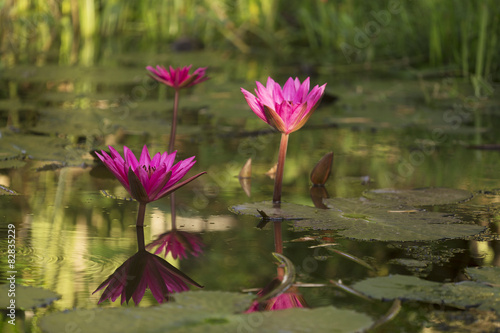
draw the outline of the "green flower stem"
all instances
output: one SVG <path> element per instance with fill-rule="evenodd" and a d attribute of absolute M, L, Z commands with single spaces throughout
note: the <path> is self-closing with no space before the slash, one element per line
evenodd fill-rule
<path fill-rule="evenodd" d="M 284 167 L 286 156 L 288 141 L 289 134 L 282 133 L 279 151 L 277 170 L 276 172 L 273 199 L 273 203 L 277 204 L 278 208 L 281 201 L 282 183 Z"/>
<path fill-rule="evenodd" d="M 140 226 L 136 226 L 137 233 L 138 251 L 145 250 L 144 230 L 144 227 Z"/>
<path fill-rule="evenodd" d="M 168 150 L 168 153 L 172 153 L 174 149 L 174 147 L 176 132 L 177 116 L 178 112 L 179 96 L 179 91 L 177 88 L 175 91 L 174 103 L 173 116 L 172 121 L 170 138 Z"/>
<path fill-rule="evenodd" d="M 282 222 L 280 221 L 275 221 L 277 222 L 273 222 L 274 235 L 275 251 L 276 253 L 283 254 L 283 250 L 282 231 Z"/>
<path fill-rule="evenodd" d="M 171 226 L 172 230 L 176 229 L 176 218 L 175 199 L 175 193 L 171 193 L 170 196 L 171 214 Z"/>
<path fill-rule="evenodd" d="M 139 204 L 138 215 L 136 225 L 138 227 L 143 227 L 144 225 L 145 214 L 146 208 L 146 203 L 140 202 Z"/>

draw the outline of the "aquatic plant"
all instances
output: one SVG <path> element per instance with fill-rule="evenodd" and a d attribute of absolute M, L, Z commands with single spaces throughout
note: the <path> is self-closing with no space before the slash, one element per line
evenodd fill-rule
<path fill-rule="evenodd" d="M 278 203 L 281 201 L 281 190 L 283 173 L 289 134 L 300 129 L 305 124 L 317 107 L 324 93 L 326 84 L 319 86 L 317 85 L 309 91 L 310 85 L 310 81 L 309 77 L 301 83 L 298 77 L 294 79 L 290 77 L 286 82 L 283 88 L 271 78 L 269 76 L 265 88 L 260 82 L 256 82 L 257 88 L 254 95 L 242 87 L 241 90 L 252 111 L 261 119 L 282 133 L 275 182 L 273 198 L 273 202 Z"/>
<path fill-rule="evenodd" d="M 197 178 L 207 172 L 202 172 L 181 182 L 179 182 L 192 167 L 195 163 L 194 156 L 180 161 L 174 165 L 174 160 L 176 156 L 176 152 L 170 153 L 157 153 L 152 159 L 146 145 L 143 148 L 139 161 L 129 148 L 124 145 L 124 159 L 113 147 L 109 146 L 111 156 L 104 151 L 96 154 L 106 166 L 122 184 L 132 197 L 140 203 L 143 209 L 145 209 L 145 204 L 159 199 L 164 197 Z"/>
<path fill-rule="evenodd" d="M 174 68 L 170 65 L 168 70 L 162 66 L 156 66 L 156 69 L 151 66 L 145 68 L 152 73 L 151 77 L 158 81 L 163 83 L 177 90 L 183 88 L 190 87 L 205 81 L 209 79 L 205 75 L 206 67 L 196 69 L 193 74 L 189 74 L 192 65 L 182 67 Z"/>
<path fill-rule="evenodd" d="M 208 78 L 205 74 L 206 67 L 196 69 L 193 74 L 189 74 L 192 65 L 184 67 L 174 68 L 171 65 L 168 70 L 161 66 L 157 66 L 155 70 L 151 65 L 145 68 L 152 73 L 151 77 L 160 82 L 175 89 L 174 104 L 170 139 L 168 151 L 171 152 L 174 150 L 175 137 L 176 133 L 177 118 L 179 101 L 179 90 L 183 88 L 187 88 L 208 80 Z"/>

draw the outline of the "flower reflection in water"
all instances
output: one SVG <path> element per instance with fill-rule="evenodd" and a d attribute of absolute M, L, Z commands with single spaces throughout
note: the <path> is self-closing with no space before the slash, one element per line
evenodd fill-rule
<path fill-rule="evenodd" d="M 170 253 L 174 259 L 178 258 L 183 259 L 187 258 L 188 253 L 196 257 L 202 253 L 205 245 L 198 236 L 184 231 L 180 231 L 174 228 L 173 230 L 162 234 L 154 241 L 146 246 L 146 249 L 150 251 L 158 246 L 158 248 L 153 252 L 157 255 L 164 251 L 165 258 Z"/>
<path fill-rule="evenodd" d="M 246 312 L 247 313 L 258 311 L 269 311 L 286 309 L 291 308 L 300 308 L 307 307 L 307 304 L 294 285 L 295 279 L 295 267 L 291 261 L 280 253 L 272 253 L 279 260 L 281 264 L 278 268 L 278 276 L 272 280 L 269 284 L 257 293 L 257 298 Z"/>
<path fill-rule="evenodd" d="M 142 227 L 137 227 L 137 235 L 139 247 L 139 251 L 127 260 L 97 288 L 94 292 L 105 289 L 98 303 L 108 299 L 114 302 L 121 295 L 121 304 L 128 302 L 132 298 L 136 305 L 141 301 L 145 293 L 147 287 L 150 289 L 155 299 L 160 303 L 168 301 L 170 293 L 186 291 L 189 289 L 188 284 L 203 288 L 203 287 L 163 259 L 153 254 L 146 251 L 144 244 L 144 233 Z"/>
<path fill-rule="evenodd" d="M 269 311 L 286 309 L 291 308 L 299 308 L 308 307 L 305 301 L 300 293 L 298 293 L 297 288 L 292 286 L 284 292 L 278 295 L 262 301 L 259 301 L 259 297 L 260 298 L 271 292 L 280 286 L 281 282 L 280 278 L 275 278 L 264 288 L 257 293 L 258 299 L 253 302 L 251 306 L 245 313 L 249 313 L 259 311 Z"/>

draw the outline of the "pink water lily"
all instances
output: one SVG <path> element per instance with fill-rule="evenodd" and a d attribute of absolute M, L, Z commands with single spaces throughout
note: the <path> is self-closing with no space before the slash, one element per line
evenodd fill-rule
<path fill-rule="evenodd" d="M 163 250 L 165 258 L 170 253 L 174 259 L 181 258 L 187 258 L 187 254 L 189 253 L 194 256 L 197 256 L 203 252 L 202 247 L 205 245 L 198 236 L 185 231 L 181 231 L 174 229 L 161 235 L 154 241 L 146 246 L 146 249 L 150 250 L 158 246 L 154 253 L 159 255 Z"/>
<path fill-rule="evenodd" d="M 254 113 L 264 121 L 284 134 L 289 134 L 301 128 L 307 121 L 317 107 L 324 93 L 326 84 L 320 86 L 316 85 L 310 92 L 310 81 L 308 77 L 302 84 L 298 78 L 294 79 L 290 77 L 286 82 L 283 88 L 271 78 L 269 76 L 265 88 L 260 82 L 256 82 L 255 95 L 242 88 L 241 89 L 247 102 Z"/>
<path fill-rule="evenodd" d="M 302 308 L 306 307 L 305 302 L 301 295 L 296 293 L 290 292 L 286 292 L 279 295 L 268 300 L 264 303 L 260 303 L 256 301 L 254 301 L 249 309 L 244 313 L 249 313 L 259 311 L 271 311 L 287 309 L 292 308 Z"/>
<path fill-rule="evenodd" d="M 136 305 L 140 302 L 144 295 L 147 288 L 150 289 L 155 299 L 160 303 L 168 301 L 170 293 L 181 292 L 189 290 L 187 283 L 202 288 L 203 287 L 163 259 L 144 250 L 140 250 L 127 260 L 96 289 L 93 293 L 105 289 L 98 302 L 99 304 L 105 300 L 109 299 L 114 302 L 117 298 L 121 296 L 121 304 L 128 302 L 132 298 Z"/>
<path fill-rule="evenodd" d="M 264 121 L 276 129 L 281 132 L 281 137 L 275 181 L 273 197 L 273 202 L 277 209 L 281 201 L 281 196 L 283 173 L 286 155 L 289 134 L 301 128 L 307 121 L 317 107 L 326 87 L 326 83 L 321 86 L 316 85 L 310 92 L 310 81 L 308 77 L 302 84 L 298 78 L 294 79 L 290 77 L 286 82 L 283 88 L 271 78 L 269 76 L 265 88 L 260 82 L 256 82 L 257 88 L 254 95 L 243 88 L 241 90 L 248 104 L 253 112 Z"/>
<path fill-rule="evenodd" d="M 156 69 L 151 66 L 147 66 L 146 69 L 152 73 L 152 77 L 156 80 L 174 88 L 176 90 L 187 87 L 190 87 L 205 81 L 209 79 L 205 75 L 206 67 L 199 68 L 194 71 L 193 74 L 189 74 L 192 65 L 183 67 L 174 68 L 170 65 L 168 70 L 162 66 L 156 66 Z"/>
<path fill-rule="evenodd" d="M 157 153 L 152 159 L 146 146 L 144 146 L 139 161 L 129 148 L 124 145 L 124 159 L 113 147 L 109 146 L 110 151 L 110 155 L 104 151 L 95 153 L 100 159 L 122 184 L 127 190 L 133 198 L 141 203 L 146 203 L 154 201 L 164 197 L 197 178 L 207 172 L 202 172 L 186 180 L 179 182 L 192 167 L 195 163 L 194 156 L 180 161 L 174 165 L 174 160 L 176 156 L 175 151 L 170 154 L 166 152 L 162 153 Z"/>
<path fill-rule="evenodd" d="M 266 297 L 266 295 L 272 294 L 275 289 L 279 287 L 282 282 L 281 278 L 274 278 L 272 281 L 257 293 L 258 298 L 254 301 L 250 307 L 245 313 L 249 313 L 259 311 L 271 311 L 292 308 L 299 308 L 308 307 L 302 295 L 298 292 L 296 287 L 292 286 L 287 289 L 284 292 L 280 293 L 273 297 Z"/>

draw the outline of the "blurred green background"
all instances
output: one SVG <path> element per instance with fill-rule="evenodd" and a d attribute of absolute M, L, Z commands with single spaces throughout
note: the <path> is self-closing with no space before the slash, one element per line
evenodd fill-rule
<path fill-rule="evenodd" d="M 128 48 L 152 44 L 160 53 L 169 43 L 179 50 L 201 48 L 223 50 L 233 50 L 246 54 L 257 53 L 286 60 L 306 68 L 318 64 L 369 66 L 380 63 L 429 69 L 439 75 L 452 73 L 470 80 L 478 93 L 489 88 L 487 82 L 500 79 L 499 53 L 500 45 L 498 39 L 499 31 L 500 7 L 495 0 L 445 0 L 441 1 L 379 0 L 373 1 L 351 0 L 313 0 L 309 1 L 291 0 L 171 0 L 165 1 L 145 0 L 141 1 L 123 0 L 96 1 L 92 0 L 5 0 L 0 3 L 1 58 L 3 66 L 35 57 L 38 62 L 43 62 L 48 50 L 57 45 L 60 63 L 74 63 L 79 60 L 75 53 L 81 43 L 97 45 L 118 36 L 128 35 Z"/>

